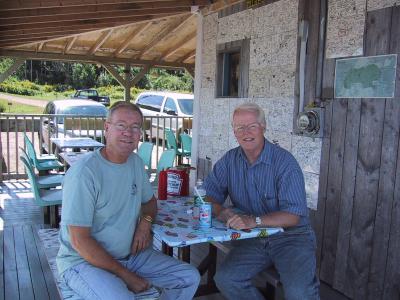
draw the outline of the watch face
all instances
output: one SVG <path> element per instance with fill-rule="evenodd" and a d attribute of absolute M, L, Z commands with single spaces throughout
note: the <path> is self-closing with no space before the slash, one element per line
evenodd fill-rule
<path fill-rule="evenodd" d="M 256 217 L 256 221 L 255 219 L 257 225 L 261 225 L 261 218 L 260 217 Z"/>

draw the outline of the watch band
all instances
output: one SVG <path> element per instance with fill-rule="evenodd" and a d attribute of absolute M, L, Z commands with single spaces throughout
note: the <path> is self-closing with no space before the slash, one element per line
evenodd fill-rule
<path fill-rule="evenodd" d="M 257 217 L 256 215 L 255 220 L 257 226 L 261 226 L 262 225 L 262 221 L 260 217 L 258 215 Z"/>

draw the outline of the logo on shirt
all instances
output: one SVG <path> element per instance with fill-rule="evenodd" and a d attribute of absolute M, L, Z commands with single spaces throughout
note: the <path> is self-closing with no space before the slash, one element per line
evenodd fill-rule
<path fill-rule="evenodd" d="M 136 195 L 137 191 L 137 187 L 136 183 L 133 183 L 132 186 L 131 191 L 131 195 Z"/>

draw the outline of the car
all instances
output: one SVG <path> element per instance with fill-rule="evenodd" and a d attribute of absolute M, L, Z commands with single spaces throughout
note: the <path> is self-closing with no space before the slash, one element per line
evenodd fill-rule
<path fill-rule="evenodd" d="M 99 96 L 98 91 L 94 89 L 80 89 L 82 90 L 77 90 L 73 96 L 71 97 L 74 99 L 83 99 L 92 100 L 100 103 L 106 106 L 109 106 L 110 104 L 110 98 L 107 96 Z"/>
<path fill-rule="evenodd" d="M 164 123 L 159 117 L 163 117 L 167 119 L 165 125 L 165 127 L 170 128 L 175 132 L 177 128 L 179 133 L 184 130 L 183 125 L 183 118 L 193 118 L 193 104 L 194 98 L 193 94 L 167 92 L 149 91 L 147 92 L 143 92 L 139 94 L 135 102 L 141 109 L 146 120 L 147 119 L 151 119 L 151 129 L 146 130 L 146 134 L 152 137 L 156 137 L 163 138 L 164 134 Z M 179 118 L 172 118 L 177 117 Z"/>
<path fill-rule="evenodd" d="M 57 137 L 90 137 L 100 141 L 103 136 L 103 132 L 104 120 L 107 116 L 108 110 L 105 106 L 97 102 L 90 100 L 68 99 L 70 100 L 60 100 L 50 101 L 46 106 L 43 112 L 46 115 L 51 115 L 41 119 L 41 124 L 39 134 L 43 152 L 49 153 L 50 138 Z M 54 154 L 54 145 L 50 150 Z"/>

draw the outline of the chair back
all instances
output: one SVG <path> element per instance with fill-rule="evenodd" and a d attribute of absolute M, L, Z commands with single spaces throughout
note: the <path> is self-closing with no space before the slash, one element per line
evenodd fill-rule
<path fill-rule="evenodd" d="M 185 156 L 191 156 L 192 141 L 192 137 L 187 134 L 183 133 L 180 136 L 180 138 L 182 146 L 182 154 Z"/>
<path fill-rule="evenodd" d="M 158 162 L 157 169 L 157 178 L 160 171 L 173 167 L 175 159 L 176 153 L 174 149 L 169 149 L 167 150 L 166 150 L 162 153 Z"/>
<path fill-rule="evenodd" d="M 32 143 L 25 133 L 24 134 L 24 138 L 26 146 L 27 152 L 27 154 L 32 165 L 36 167 L 37 168 L 38 163 L 37 159 L 36 152 Z"/>
<path fill-rule="evenodd" d="M 167 149 L 173 149 L 178 150 L 177 146 L 177 142 L 175 136 L 175 135 L 171 129 L 165 128 L 165 136 L 167 143 Z"/>
<path fill-rule="evenodd" d="M 32 191 L 34 195 L 35 202 L 40 206 L 45 206 L 46 204 L 41 198 L 37 182 L 36 177 L 34 173 L 33 169 L 31 165 L 24 154 L 23 153 L 20 157 L 20 159 L 24 165 L 27 173 L 28 175 L 29 181 L 31 185 Z"/>
<path fill-rule="evenodd" d="M 149 142 L 144 142 L 139 146 L 137 154 L 140 156 L 144 163 L 144 165 L 148 167 L 148 169 L 151 169 L 151 164 L 153 147 L 154 147 L 153 143 Z"/>

